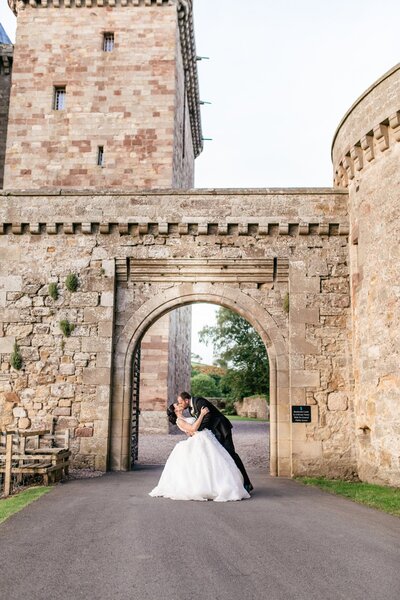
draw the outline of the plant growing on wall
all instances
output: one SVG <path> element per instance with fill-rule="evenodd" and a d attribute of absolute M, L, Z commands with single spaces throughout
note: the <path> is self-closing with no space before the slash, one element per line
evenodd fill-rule
<path fill-rule="evenodd" d="M 66 319 L 59 321 L 59 326 L 61 330 L 65 337 L 70 337 L 71 334 L 75 327 L 74 325 L 70 323 L 70 322 Z"/>
<path fill-rule="evenodd" d="M 49 295 L 52 299 L 56 301 L 58 298 L 59 297 L 57 284 L 55 283 L 50 283 L 48 287 L 48 291 Z"/>
<path fill-rule="evenodd" d="M 72 292 L 76 291 L 79 285 L 79 281 L 77 275 L 73 273 L 70 273 L 67 277 L 65 282 L 66 288 L 67 286 L 68 291 Z"/>
<path fill-rule="evenodd" d="M 286 293 L 286 294 L 283 301 L 283 308 L 286 313 L 289 313 L 289 305 L 290 307 L 289 298 L 289 293 Z"/>
<path fill-rule="evenodd" d="M 13 351 L 10 357 L 10 361 L 11 365 L 14 369 L 19 370 L 22 368 L 23 361 L 22 356 L 20 352 L 17 343 L 15 341 Z"/>

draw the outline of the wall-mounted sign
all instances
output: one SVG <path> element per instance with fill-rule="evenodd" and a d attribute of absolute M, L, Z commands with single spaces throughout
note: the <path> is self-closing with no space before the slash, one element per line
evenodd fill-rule
<path fill-rule="evenodd" d="M 291 407 L 292 411 L 292 423 L 311 423 L 311 406 L 307 405 L 297 405 Z"/>

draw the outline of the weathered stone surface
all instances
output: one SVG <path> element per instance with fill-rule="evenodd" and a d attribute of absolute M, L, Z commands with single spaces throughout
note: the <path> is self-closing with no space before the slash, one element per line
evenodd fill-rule
<path fill-rule="evenodd" d="M 0 337 L 0 354 L 3 353 L 11 353 L 13 350 L 15 339 L 15 337 L 11 336 L 7 336 L 5 337 Z"/>
<path fill-rule="evenodd" d="M 31 425 L 31 420 L 28 418 L 20 418 L 18 423 L 18 427 L 23 430 L 28 429 Z"/>
<path fill-rule="evenodd" d="M 63 407 L 58 407 L 60 408 L 56 408 L 52 411 L 54 416 L 61 416 L 66 417 L 71 416 L 71 408 Z"/>
<path fill-rule="evenodd" d="M 13 410 L 13 416 L 17 418 L 23 418 L 27 417 L 27 412 L 24 408 L 20 407 L 15 407 Z"/>
<path fill-rule="evenodd" d="M 343 411 L 347 410 L 348 406 L 348 395 L 344 392 L 333 392 L 328 395 L 328 409 L 331 411 Z"/>
<path fill-rule="evenodd" d="M 56 383 L 58 384 L 51 385 L 51 395 L 58 398 L 74 398 L 75 392 L 75 387 L 73 384 L 65 383 Z"/>
<path fill-rule="evenodd" d="M 79 427 L 75 429 L 75 436 L 79 438 L 80 437 L 92 437 L 93 435 L 93 428 L 87 427 Z"/>

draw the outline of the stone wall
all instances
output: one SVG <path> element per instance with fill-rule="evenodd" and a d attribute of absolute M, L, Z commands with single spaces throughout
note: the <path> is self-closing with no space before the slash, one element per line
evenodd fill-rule
<path fill-rule="evenodd" d="M 163 298 L 179 298 L 181 303 L 193 288 L 200 293 L 203 288 L 218 290 L 217 302 L 235 309 L 255 326 L 268 332 L 271 356 L 277 361 L 276 381 L 278 400 L 276 420 L 279 443 L 279 474 L 307 473 L 351 476 L 355 469 L 353 434 L 353 405 L 349 364 L 349 308 L 347 235 L 348 231 L 347 192 L 326 190 L 257 190 L 212 191 L 202 190 L 112 195 L 28 195 L 24 193 L 3 196 L 0 205 L 0 251 L 11 260 L 1 262 L 2 325 L 1 354 L 3 404 L 11 392 L 17 407 L 25 409 L 33 425 L 53 416 L 63 420 L 57 426 L 71 426 L 75 465 L 91 464 L 103 469 L 111 448 L 113 468 L 127 468 L 130 419 L 129 406 L 120 397 L 129 386 L 130 349 L 120 354 L 130 326 L 139 336 L 141 324 L 156 322 L 160 314 L 149 307 L 156 303 L 164 313 L 169 305 Z M 289 404 L 310 403 L 313 423 L 291 425 Z M 11 369 L 8 356 L 16 337 L 25 360 L 22 372 Z M 73 266 L 81 281 L 78 292 L 66 292 L 62 283 Z M 57 324 L 66 317 L 76 326 L 70 338 L 64 339 Z M 45 292 L 53 277 L 60 284 L 61 298 L 54 302 Z M 115 363 L 110 374 L 111 347 L 115 348 Z M 111 414 L 112 440 L 108 434 L 108 410 Z M 59 401 L 70 401 L 72 406 L 60 406 Z M 41 398 L 42 408 L 34 405 Z"/>
<path fill-rule="evenodd" d="M 13 48 L 12 45 L 6 44 L 0 44 L 0 190 L 3 186 L 4 168 L 6 146 L 8 122 L 9 102 L 11 85 L 12 63 Z"/>
<path fill-rule="evenodd" d="M 348 186 L 351 230 L 350 244 L 351 268 L 352 335 L 354 363 L 355 397 L 355 419 L 359 476 L 363 480 L 400 486 L 400 420 L 398 409 L 400 402 L 400 248 L 400 177 L 399 173 L 400 155 L 400 65 L 397 65 L 370 88 L 348 112 L 337 133 L 333 149 L 334 163 L 338 185 Z"/>
<path fill-rule="evenodd" d="M 122 6 L 75 7 L 26 4 L 18 15 L 18 29 L 10 107 L 8 142 L 5 173 L 5 187 L 15 189 L 103 189 L 189 187 L 193 181 L 194 140 L 190 134 L 198 106 L 191 106 L 192 118 L 188 113 L 188 98 L 183 89 L 184 69 L 188 70 L 191 63 L 185 45 L 185 65 L 182 57 L 178 14 L 176 5 L 164 2 Z M 53 102 L 54 90 L 58 86 L 66 86 L 65 109 L 54 110 Z M 115 46 L 111 52 L 104 52 L 102 47 L 104 31 L 114 33 Z M 97 164 L 99 145 L 104 148 L 104 166 Z M 201 133 L 199 129 L 196 140 L 197 155 Z M 180 122 L 185 112 L 184 124 Z"/>
<path fill-rule="evenodd" d="M 190 306 L 186 306 L 170 312 L 170 338 L 168 362 L 169 366 L 168 381 L 168 405 L 176 401 L 178 394 L 182 391 L 190 391 L 191 381 L 191 332 L 192 312 Z"/>
<path fill-rule="evenodd" d="M 176 400 L 179 390 L 190 389 L 191 361 L 191 311 L 190 307 L 185 307 L 170 312 L 155 322 L 145 335 L 141 343 L 141 359 L 140 382 L 140 414 L 139 425 L 141 433 L 147 433 L 168 432 L 169 428 L 166 413 L 167 406 Z"/>

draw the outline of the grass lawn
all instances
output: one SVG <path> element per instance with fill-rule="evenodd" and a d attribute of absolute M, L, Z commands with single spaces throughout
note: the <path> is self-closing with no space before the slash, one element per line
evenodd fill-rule
<path fill-rule="evenodd" d="M 236 415 L 226 415 L 229 420 L 232 421 L 249 421 L 264 422 L 268 422 L 268 420 L 264 419 L 253 418 L 249 417 L 243 417 Z"/>
<path fill-rule="evenodd" d="M 400 488 L 395 488 L 360 482 L 349 482 L 337 480 L 330 480 L 323 478 L 315 478 L 301 477 L 296 479 L 306 485 L 311 485 L 332 493 L 343 496 L 359 503 L 375 508 L 393 515 L 400 516 Z"/>
<path fill-rule="evenodd" d="M 0 499 L 0 524 L 12 515 L 21 510 L 29 504 L 48 492 L 53 488 L 50 487 L 40 486 L 27 489 L 5 499 Z"/>

